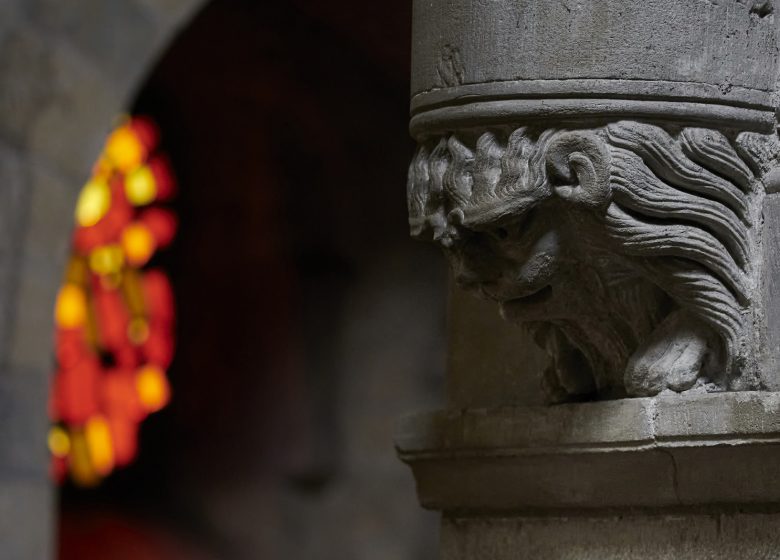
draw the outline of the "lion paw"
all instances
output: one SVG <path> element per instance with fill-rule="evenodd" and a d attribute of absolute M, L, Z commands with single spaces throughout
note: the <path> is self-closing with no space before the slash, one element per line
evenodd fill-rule
<path fill-rule="evenodd" d="M 692 388 L 696 384 L 712 346 L 713 334 L 709 327 L 691 316 L 688 312 L 680 310 L 671 313 L 639 347 L 628 362 L 625 374 L 625 387 L 630 396 L 653 396 L 667 389 L 677 392 L 681 392 Z"/>

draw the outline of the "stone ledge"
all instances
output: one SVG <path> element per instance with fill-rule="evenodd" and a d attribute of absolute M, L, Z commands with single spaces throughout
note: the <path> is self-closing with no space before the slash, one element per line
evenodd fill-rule
<path fill-rule="evenodd" d="M 399 456 L 413 468 L 423 506 L 440 510 L 506 510 L 579 508 L 668 507 L 780 503 L 780 478 L 776 473 L 780 462 L 780 393 L 739 393 L 697 394 L 553 406 L 432 412 L 405 416 L 399 423 L 396 440 Z"/>

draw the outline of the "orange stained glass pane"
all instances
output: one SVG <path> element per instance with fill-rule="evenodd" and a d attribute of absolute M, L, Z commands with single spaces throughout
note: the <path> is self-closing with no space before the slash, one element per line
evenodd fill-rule
<path fill-rule="evenodd" d="M 156 241 L 154 236 L 148 226 L 142 222 L 133 222 L 126 227 L 122 234 L 122 248 L 129 263 L 134 266 L 141 266 L 147 263 L 156 249 Z"/>
<path fill-rule="evenodd" d="M 105 156 L 107 160 L 121 172 L 126 173 L 131 171 L 143 163 L 147 156 L 147 148 L 130 125 L 130 122 L 117 128 L 110 134 L 105 146 Z"/>
<path fill-rule="evenodd" d="M 169 400 L 170 394 L 168 383 L 164 372 L 160 367 L 152 365 L 148 365 L 139 369 L 136 379 L 136 385 L 138 394 L 141 402 L 146 409 L 151 412 L 159 410 L 165 406 Z"/>
<path fill-rule="evenodd" d="M 87 303 L 86 296 L 83 289 L 79 286 L 71 283 L 66 283 L 61 288 L 57 297 L 55 311 L 55 321 L 57 326 L 63 329 L 70 329 L 77 328 L 83 325 L 87 319 Z"/>

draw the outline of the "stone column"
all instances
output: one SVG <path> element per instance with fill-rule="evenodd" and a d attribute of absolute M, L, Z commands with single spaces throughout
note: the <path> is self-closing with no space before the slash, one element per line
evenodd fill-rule
<path fill-rule="evenodd" d="M 456 288 L 452 298 L 448 408 L 402 418 L 397 437 L 398 453 L 413 469 L 422 506 L 442 512 L 442 559 L 780 559 L 780 392 L 780 194 L 780 151 L 776 117 L 779 40 L 774 1 L 734 0 L 415 0 L 411 132 L 420 144 L 409 171 L 408 193 L 411 235 L 438 243 L 450 261 Z"/>

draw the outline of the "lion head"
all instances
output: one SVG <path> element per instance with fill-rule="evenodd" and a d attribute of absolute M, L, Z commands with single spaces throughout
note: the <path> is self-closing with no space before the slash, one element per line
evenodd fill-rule
<path fill-rule="evenodd" d="M 757 244 L 752 224 L 760 218 L 761 190 L 755 163 L 739 141 L 713 129 L 687 128 L 671 131 L 651 124 L 623 121 L 587 129 L 500 129 L 452 134 L 422 143 L 410 167 L 408 189 L 410 225 L 413 236 L 433 239 L 445 249 L 458 284 L 499 302 L 503 317 L 529 326 L 552 360 L 544 379 L 555 400 L 632 395 L 652 395 L 664 390 L 684 391 L 702 383 L 725 389 L 747 370 L 751 308 L 755 276 L 750 260 Z"/>

